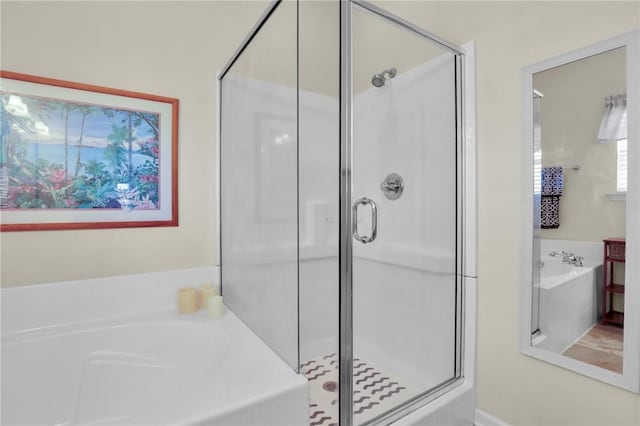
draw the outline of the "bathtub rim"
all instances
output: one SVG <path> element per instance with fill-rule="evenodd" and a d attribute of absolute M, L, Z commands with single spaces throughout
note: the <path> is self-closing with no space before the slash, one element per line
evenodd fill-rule
<path fill-rule="evenodd" d="M 593 273 L 595 278 L 597 279 L 597 268 L 603 265 L 601 264 L 586 264 L 582 267 L 570 265 L 566 265 L 569 269 L 566 273 L 560 274 L 556 274 L 548 276 L 544 276 L 541 274 L 539 286 L 540 290 L 550 290 L 558 286 L 573 280 L 589 273 Z M 543 258 L 543 260 L 546 265 L 547 260 Z"/>

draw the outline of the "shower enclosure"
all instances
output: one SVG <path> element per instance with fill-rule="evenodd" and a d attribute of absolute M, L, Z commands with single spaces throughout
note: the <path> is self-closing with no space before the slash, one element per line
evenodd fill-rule
<path fill-rule="evenodd" d="M 220 134 L 220 260 L 223 297 L 231 310 L 260 336 L 291 368 L 307 377 L 309 384 L 310 422 L 316 425 L 389 424 L 441 396 L 458 392 L 461 398 L 450 419 L 440 412 L 437 422 L 468 424 L 473 420 L 473 376 L 475 293 L 474 160 L 468 92 L 470 63 L 467 52 L 367 2 L 357 1 L 273 1 L 219 76 Z"/>

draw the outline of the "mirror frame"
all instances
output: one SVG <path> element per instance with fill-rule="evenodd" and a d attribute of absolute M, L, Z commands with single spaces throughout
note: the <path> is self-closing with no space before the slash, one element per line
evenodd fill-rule
<path fill-rule="evenodd" d="M 531 65 L 523 68 L 522 101 L 522 133 L 523 149 L 522 168 L 523 172 L 522 187 L 522 224 L 520 318 L 520 348 L 522 353 L 529 356 L 636 393 L 640 392 L 640 30 L 636 30 Z M 533 347 L 531 343 L 533 234 L 533 74 L 615 49 L 626 46 L 627 63 L 626 70 L 628 126 L 628 185 L 626 197 L 626 257 L 637 260 L 625 262 L 625 292 L 624 309 L 625 313 L 623 337 L 623 373 L 620 374 L 549 351 Z"/>

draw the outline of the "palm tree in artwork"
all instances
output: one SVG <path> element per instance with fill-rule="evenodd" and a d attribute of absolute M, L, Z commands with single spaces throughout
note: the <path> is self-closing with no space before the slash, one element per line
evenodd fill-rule
<path fill-rule="evenodd" d="M 75 168 L 74 177 L 78 177 L 79 172 L 81 168 L 81 151 L 83 146 L 84 138 L 84 134 L 87 116 L 94 112 L 95 108 L 89 105 L 78 105 L 77 109 L 82 115 L 79 138 L 77 142 L 77 151 L 76 164 Z"/>
<path fill-rule="evenodd" d="M 106 160 L 110 163 L 113 168 L 114 177 L 118 176 L 121 169 L 125 161 L 125 150 L 123 146 L 123 142 L 128 139 L 128 132 L 126 126 L 118 126 L 112 123 L 112 132 L 107 138 L 110 142 L 105 149 L 104 154 Z"/>
<path fill-rule="evenodd" d="M 68 177 L 68 162 L 69 140 L 69 118 L 74 105 L 64 102 L 62 102 L 60 112 L 62 117 L 64 121 L 64 175 L 65 181 Z"/>
<path fill-rule="evenodd" d="M 158 114 L 133 111 L 126 111 L 126 118 L 122 121 L 127 123 L 128 135 L 127 141 L 128 143 L 128 175 L 130 180 L 133 176 L 134 167 L 133 162 L 133 142 L 136 138 L 134 135 L 134 129 L 138 129 L 142 124 L 143 122 L 147 124 L 154 138 L 157 139 L 159 132 L 159 118 Z"/>
<path fill-rule="evenodd" d="M 132 118 L 133 112 L 129 111 L 127 113 L 127 127 L 128 133 L 127 137 L 128 147 L 128 165 L 127 170 L 129 182 L 133 176 L 133 142 L 134 138 L 133 135 L 132 122 Z"/>

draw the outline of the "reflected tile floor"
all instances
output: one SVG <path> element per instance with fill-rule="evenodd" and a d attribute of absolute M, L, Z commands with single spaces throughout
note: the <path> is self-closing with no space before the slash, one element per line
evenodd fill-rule
<path fill-rule="evenodd" d="M 361 424 L 379 415 L 418 394 L 418 391 L 397 378 L 388 374 L 369 362 L 365 362 L 358 358 L 354 358 L 354 424 Z M 309 382 L 310 414 L 310 426 L 338 426 L 338 364 L 337 355 L 333 353 L 307 361 L 301 365 L 303 373 Z"/>
<path fill-rule="evenodd" d="M 623 329 L 616 327 L 597 324 L 591 329 L 581 338 L 566 350 L 562 355 L 587 363 L 619 373 L 622 373 L 623 351 Z"/>

